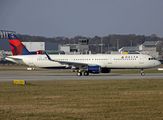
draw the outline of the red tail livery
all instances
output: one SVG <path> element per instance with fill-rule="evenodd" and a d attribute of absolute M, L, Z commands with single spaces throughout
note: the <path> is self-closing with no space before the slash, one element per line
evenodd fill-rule
<path fill-rule="evenodd" d="M 29 55 L 30 53 L 26 48 L 17 37 L 15 34 L 8 34 L 8 38 L 9 38 L 10 45 L 13 55 Z"/>

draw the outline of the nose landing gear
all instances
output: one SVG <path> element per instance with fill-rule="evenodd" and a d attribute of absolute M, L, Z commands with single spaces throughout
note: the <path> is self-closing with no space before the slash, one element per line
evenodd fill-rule
<path fill-rule="evenodd" d="M 142 68 L 141 70 L 141 75 L 144 76 L 145 74 Z"/>

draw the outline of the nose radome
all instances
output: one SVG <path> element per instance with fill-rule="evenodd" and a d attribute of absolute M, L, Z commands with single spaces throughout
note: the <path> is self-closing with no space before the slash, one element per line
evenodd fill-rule
<path fill-rule="evenodd" d="M 161 66 L 159 65 L 163 64 L 159 61 L 157 61 L 156 64 L 157 66 Z"/>

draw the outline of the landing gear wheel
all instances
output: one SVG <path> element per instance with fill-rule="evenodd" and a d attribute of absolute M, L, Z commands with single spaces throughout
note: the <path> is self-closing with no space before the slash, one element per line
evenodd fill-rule
<path fill-rule="evenodd" d="M 84 76 L 88 76 L 89 74 L 89 72 L 85 71 L 84 74 Z"/>
<path fill-rule="evenodd" d="M 143 72 L 141 72 L 141 75 L 144 76 L 146 74 Z"/>
<path fill-rule="evenodd" d="M 83 73 L 79 72 L 78 71 L 77 76 L 81 76 L 82 74 Z"/>
<path fill-rule="evenodd" d="M 142 68 L 141 70 L 141 75 L 144 76 L 145 74 Z"/>

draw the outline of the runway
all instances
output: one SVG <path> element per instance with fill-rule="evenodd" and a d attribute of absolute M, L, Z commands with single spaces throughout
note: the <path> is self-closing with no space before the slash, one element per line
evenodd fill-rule
<path fill-rule="evenodd" d="M 50 71 L 0 71 L 0 82 L 13 82 L 13 80 L 24 80 L 28 82 L 29 81 L 62 81 L 79 80 L 126 80 L 133 79 L 131 80 L 144 79 L 163 79 L 163 74 L 161 73 L 146 73 L 146 75 L 144 76 L 139 75 L 141 74 L 120 74 L 116 73 L 100 74 L 91 74 L 88 76 L 79 76 L 81 77 L 76 76 L 76 73 L 66 72 L 65 74 L 65 71 L 61 72 L 61 71 L 57 73 L 58 72 L 53 72 L 52 70 Z"/>

